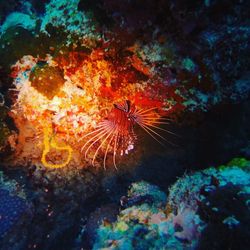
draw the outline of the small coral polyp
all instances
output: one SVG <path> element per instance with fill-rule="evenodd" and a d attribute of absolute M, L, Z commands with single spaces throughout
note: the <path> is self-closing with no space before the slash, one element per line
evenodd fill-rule
<path fill-rule="evenodd" d="M 122 62 L 117 62 L 113 60 L 107 60 L 103 49 L 94 49 L 90 54 L 79 52 L 65 52 L 61 51 L 58 55 L 53 57 L 49 55 L 45 58 L 35 58 L 31 56 L 24 56 L 14 65 L 12 74 L 16 88 L 17 96 L 11 110 L 11 114 L 19 130 L 18 141 L 16 148 L 15 163 L 25 164 L 28 158 L 34 164 L 41 164 L 50 168 L 61 168 L 67 165 L 78 166 L 86 166 L 86 158 L 92 156 L 92 165 L 96 161 L 97 165 L 103 165 L 106 169 L 106 158 L 113 157 L 113 164 L 116 168 L 115 158 L 118 151 L 120 156 L 131 152 L 135 145 L 136 137 L 133 128 L 136 123 L 156 140 L 164 138 L 155 131 L 162 122 L 159 115 L 156 111 L 162 112 L 166 102 L 167 89 L 160 94 L 151 96 L 157 86 L 148 80 L 142 80 L 137 77 L 144 72 L 138 72 L 138 67 L 131 69 L 131 65 L 128 66 L 126 61 Z M 100 153 L 102 160 L 95 161 Z M 52 149 L 56 154 L 49 153 Z"/>

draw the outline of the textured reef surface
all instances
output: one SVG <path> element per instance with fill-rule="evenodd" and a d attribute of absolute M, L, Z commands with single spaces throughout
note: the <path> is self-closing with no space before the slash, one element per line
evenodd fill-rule
<path fill-rule="evenodd" d="M 249 23 L 250 3 L 244 0 L 227 1 L 141 0 L 0 0 L 0 249 L 13 250 L 32 249 L 75 250 L 84 249 L 249 249 L 249 193 L 250 177 L 249 173 L 250 145 L 250 60 L 250 27 Z"/>
<path fill-rule="evenodd" d="M 143 182 L 133 183 L 130 188 L 126 197 L 121 197 L 121 210 L 115 222 L 111 223 L 104 219 L 102 226 L 98 227 L 96 240 L 93 249 L 231 249 L 246 249 L 249 239 L 249 206 L 250 188 L 249 160 L 235 158 L 229 164 L 215 168 L 211 168 L 185 175 L 177 180 L 175 184 L 171 186 L 167 195 L 156 186 Z M 237 235 L 239 239 L 232 239 L 230 235 Z"/>

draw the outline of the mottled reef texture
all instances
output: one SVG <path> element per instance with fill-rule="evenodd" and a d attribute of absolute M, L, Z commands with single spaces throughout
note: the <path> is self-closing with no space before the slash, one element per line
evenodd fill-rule
<path fill-rule="evenodd" d="M 226 1 L 142 0 L 54 0 L 48 1 L 0 0 L 0 250 L 45 249 L 61 250 L 98 249 L 105 247 L 109 249 L 172 249 L 172 245 L 187 249 L 244 250 L 249 248 L 249 168 L 250 150 L 250 84 L 249 79 L 250 29 L 249 22 L 250 2 L 245 0 Z M 102 168 L 105 149 L 96 158 L 96 167 L 91 166 L 91 160 L 85 158 L 80 148 L 85 144 L 78 139 L 92 129 L 112 112 L 113 104 L 125 99 L 130 99 L 139 109 L 157 107 L 159 116 L 171 118 L 172 122 L 165 128 L 178 135 L 167 134 L 165 138 L 171 142 L 164 147 L 142 130 L 135 128 L 136 140 L 127 156 L 118 158 L 118 170 L 114 170 L 110 151 L 106 171 Z M 64 162 L 70 151 L 70 163 L 59 169 L 49 169 L 44 164 L 57 166 Z M 52 144 L 54 149 L 42 160 L 42 153 Z M 89 150 L 89 158 L 93 157 L 96 148 Z"/>

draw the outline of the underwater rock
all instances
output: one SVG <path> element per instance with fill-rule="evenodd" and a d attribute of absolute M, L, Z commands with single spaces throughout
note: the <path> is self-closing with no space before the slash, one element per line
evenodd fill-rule
<path fill-rule="evenodd" d="M 211 191 L 216 190 L 216 188 L 224 186 L 231 182 L 235 186 L 242 186 L 242 188 L 246 188 L 250 183 L 249 165 L 249 161 L 246 160 L 245 164 L 243 169 L 239 163 L 241 161 L 230 161 L 228 166 L 224 165 L 219 168 L 209 168 L 205 170 L 195 173 L 191 175 L 187 175 L 181 178 L 170 188 L 169 192 L 168 201 L 168 205 L 170 205 L 174 211 L 178 211 L 179 208 L 184 204 L 192 209 L 197 210 L 199 206 L 199 202 L 202 202 L 207 194 Z"/>
<path fill-rule="evenodd" d="M 199 208 L 198 212 L 200 215 L 201 219 L 207 223 L 207 225 L 200 237 L 198 249 L 206 249 L 210 248 L 215 249 L 241 249 L 243 250 L 248 249 L 250 234 L 249 230 L 250 224 L 249 201 L 250 197 L 250 193 L 245 191 L 239 186 L 235 186 L 230 183 L 213 191 L 209 193 L 203 203 Z M 234 234 L 233 238 L 229 237 Z M 248 187 L 244 187 L 249 189 L 249 184 Z"/>
<path fill-rule="evenodd" d="M 1 222 L 6 223 L 2 226 L 12 224 L 12 213 L 14 209 L 15 214 L 13 215 L 14 219 L 20 214 L 24 209 L 23 214 L 14 225 L 12 225 L 10 233 L 5 236 L 3 241 L 0 236 L 0 248 L 9 250 L 14 249 L 26 249 L 30 248 L 47 249 L 61 249 L 61 244 L 65 245 L 65 249 L 69 249 L 74 238 L 78 231 L 78 224 L 80 220 L 80 216 L 85 216 L 80 213 L 89 205 L 87 199 L 92 196 L 97 192 L 99 182 L 96 175 L 88 171 L 60 173 L 55 174 L 55 171 L 50 171 L 46 173 L 46 169 L 38 168 L 33 166 L 30 170 L 28 176 L 22 175 L 21 171 L 18 172 L 11 170 L 12 173 L 8 172 L 8 175 L 13 175 L 20 180 L 19 182 L 7 180 L 0 171 L 0 190 L 8 191 L 11 199 L 4 198 L 3 201 L 7 200 L 9 204 L 0 203 L 0 208 L 1 214 L 5 215 L 9 212 L 10 221 L 0 220 L 0 230 L 2 225 Z M 24 203 L 28 206 L 28 210 L 24 208 Z M 25 192 L 20 186 L 25 185 Z M 2 213 L 2 208 L 7 210 Z M 8 209 L 9 205 L 14 207 Z M 2 202 L 2 192 L 0 196 Z M 26 192 L 28 198 L 25 197 Z"/>
<path fill-rule="evenodd" d="M 128 192 L 127 198 L 130 204 L 129 206 L 132 206 L 137 205 L 138 197 L 142 197 L 139 200 L 142 202 L 140 203 L 145 203 L 145 201 L 150 201 L 150 202 L 152 206 L 161 207 L 166 203 L 167 199 L 166 195 L 156 186 L 155 186 L 143 181 L 142 181 L 140 182 L 139 182 L 131 184 L 131 186 Z"/>
<path fill-rule="evenodd" d="M 23 29 L 29 30 L 31 31 L 35 29 L 37 20 L 33 17 L 27 14 L 17 12 L 13 12 L 8 16 L 4 22 L 4 23 L 0 28 L 0 36 L 4 34 L 9 28 L 20 27 L 25 28 Z"/>
<path fill-rule="evenodd" d="M 5 156 L 9 155 L 12 142 L 11 144 L 12 137 L 14 136 L 14 133 L 11 128 L 10 123 L 11 123 L 8 119 L 8 115 L 9 109 L 3 104 L 5 104 L 5 100 L 3 99 L 2 103 L 2 107 L 0 104 L 0 155 L 3 156 L 3 155 Z"/>
<path fill-rule="evenodd" d="M 5 121 L 7 116 L 8 110 L 4 105 L 4 99 L 3 98 L 2 103 L 3 105 L 0 105 L 0 153 L 5 146 L 6 146 L 8 137 L 11 133 L 11 132 L 7 125 Z"/>
<path fill-rule="evenodd" d="M 240 244 L 243 250 L 249 236 L 247 228 L 250 222 L 248 201 L 249 201 L 250 174 L 249 172 L 250 162 L 245 159 L 235 158 L 226 165 L 216 168 L 211 168 L 188 175 L 181 178 L 170 188 L 168 197 L 157 187 L 145 182 L 133 183 L 128 192 L 128 197 L 122 197 L 121 204 L 123 208 L 120 212 L 116 222 L 112 223 L 103 223 L 97 231 L 97 237 L 93 249 L 108 248 L 131 249 L 198 249 L 208 249 L 209 242 L 215 240 L 213 244 L 213 249 L 228 249 L 223 246 L 233 246 L 233 250 L 238 248 L 236 243 L 231 244 L 230 233 L 235 232 L 239 237 L 235 242 L 242 241 Z M 221 229 L 223 233 L 223 241 L 220 245 L 220 232 Z M 216 236 L 212 233 L 214 229 L 218 236 Z"/>
<path fill-rule="evenodd" d="M 71 38 L 71 36 L 76 35 L 82 37 L 86 36 L 91 37 L 98 37 L 98 32 L 95 32 L 96 28 L 96 24 L 91 18 L 89 14 L 78 10 L 78 5 L 80 0 L 74 0 L 70 1 L 64 0 L 63 1 L 59 0 L 51 0 L 45 7 L 45 13 L 42 19 L 40 31 L 49 34 L 46 27 L 50 24 L 58 28 L 63 27 L 68 34 L 68 38 Z"/>
<path fill-rule="evenodd" d="M 4 149 L 8 143 L 7 141 L 9 136 L 11 135 L 11 133 L 8 127 L 5 123 L 1 121 L 0 126 L 0 153 L 3 149 L 4 151 Z"/>
<path fill-rule="evenodd" d="M 243 250 L 249 236 L 248 231 L 244 229 L 250 224 L 249 209 L 247 202 L 249 198 L 250 174 L 249 172 L 250 162 L 243 158 L 235 158 L 226 165 L 220 166 L 217 168 L 211 168 L 182 177 L 169 189 L 168 205 L 170 210 L 178 216 L 179 212 L 187 209 L 196 215 L 196 223 L 199 217 L 201 227 L 198 235 L 199 241 L 197 244 L 198 249 L 207 249 L 213 241 L 213 249 L 227 249 L 231 247 L 236 250 L 241 245 Z M 234 231 L 237 236 L 233 243 L 230 236 Z M 185 232 L 191 233 L 190 229 Z"/>
<path fill-rule="evenodd" d="M 131 249 L 147 249 L 157 243 L 157 232 L 153 232 L 158 228 L 153 224 L 165 218 L 164 212 L 159 207 L 159 203 L 164 204 L 166 200 L 166 195 L 155 186 L 144 182 L 137 183 L 133 183 L 128 193 L 129 204 L 130 206 L 120 211 L 117 221 L 113 223 L 103 223 L 97 231 L 97 238 L 93 247 L 93 249 L 108 248 Z M 148 202 L 149 195 L 151 198 L 151 202 Z M 138 197 L 142 198 L 138 204 Z"/>
<path fill-rule="evenodd" d="M 86 225 L 86 232 L 89 240 L 91 244 L 93 244 L 97 234 L 96 232 L 98 228 L 102 223 L 106 223 L 106 225 L 113 223 L 116 219 L 119 211 L 118 212 L 118 208 L 119 208 L 117 204 L 108 204 L 98 208 L 88 216 L 88 219 Z"/>
<path fill-rule="evenodd" d="M 16 26 L 18 27 L 12 27 L 7 30 L 0 38 L 0 42 L 2 51 L 0 61 L 3 66 L 4 71 L 8 73 L 12 71 L 10 70 L 11 64 L 15 63 L 18 60 L 24 55 L 31 54 L 35 51 L 37 51 L 37 43 L 34 43 L 34 37 L 31 32 L 21 27 Z"/>
<path fill-rule="evenodd" d="M 85 215 L 85 209 L 89 206 L 88 199 L 95 195 L 99 188 L 99 176 L 92 172 L 85 170 L 73 169 L 69 170 L 61 169 L 55 169 L 49 170 L 43 167 L 31 166 L 28 176 L 31 193 L 32 201 L 36 208 L 32 222 L 27 228 L 29 234 L 26 240 L 26 246 L 30 245 L 35 246 L 39 249 L 61 249 L 62 245 L 67 249 L 71 249 L 71 245 L 79 230 L 79 223 Z"/>

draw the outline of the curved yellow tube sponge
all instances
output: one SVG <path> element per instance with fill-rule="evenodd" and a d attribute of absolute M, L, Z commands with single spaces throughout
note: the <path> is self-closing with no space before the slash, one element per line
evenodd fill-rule
<path fill-rule="evenodd" d="M 61 168 L 67 165 L 70 161 L 72 157 L 72 153 L 73 149 L 68 145 L 64 146 L 58 146 L 53 135 L 53 132 L 51 127 L 50 126 L 43 128 L 44 134 L 44 141 L 43 139 L 44 144 L 44 148 L 42 156 L 41 161 L 45 167 L 52 168 Z M 46 155 L 49 153 L 51 147 L 60 151 L 64 150 L 68 152 L 68 156 L 66 161 L 60 164 L 56 164 L 48 163 L 46 159 Z"/>

